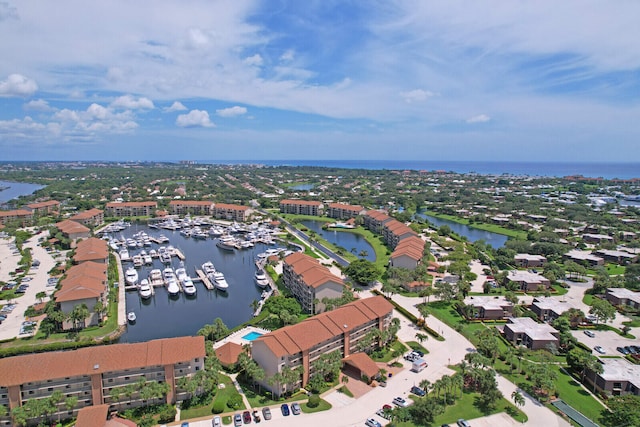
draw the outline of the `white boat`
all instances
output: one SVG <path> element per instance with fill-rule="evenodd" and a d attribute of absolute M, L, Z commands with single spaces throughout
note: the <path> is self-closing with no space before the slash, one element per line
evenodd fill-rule
<path fill-rule="evenodd" d="M 221 249 L 228 251 L 234 251 L 235 249 L 235 240 L 233 237 L 229 236 L 223 236 L 216 242 L 216 246 Z"/>
<path fill-rule="evenodd" d="M 214 265 L 211 261 L 208 261 L 202 264 L 202 268 L 203 272 L 207 275 L 212 274 L 216 271 Z"/>
<path fill-rule="evenodd" d="M 146 299 L 150 298 L 152 296 L 152 292 L 151 288 L 147 279 L 142 279 L 140 283 L 139 292 L 141 298 Z"/>
<path fill-rule="evenodd" d="M 229 285 L 225 278 L 223 273 L 219 271 L 216 271 L 213 275 L 214 286 L 219 290 L 223 291 L 227 291 L 229 286 Z"/>
<path fill-rule="evenodd" d="M 143 260 L 144 264 L 149 265 L 153 264 L 153 259 L 151 255 L 149 254 L 147 254 L 143 256 Z"/>
<path fill-rule="evenodd" d="M 180 267 L 175 270 L 175 273 L 177 277 L 178 278 L 176 279 L 182 283 L 188 276 L 184 267 Z"/>
<path fill-rule="evenodd" d="M 127 318 L 130 323 L 134 323 L 136 320 L 136 314 L 133 312 L 128 312 L 127 314 Z"/>
<path fill-rule="evenodd" d="M 132 258 L 133 263 L 136 268 L 142 267 L 144 263 L 143 258 L 142 256 L 138 254 L 139 255 L 134 255 Z"/>
<path fill-rule="evenodd" d="M 149 282 L 152 286 L 156 286 L 164 284 L 163 283 L 163 278 L 162 271 L 159 269 L 154 269 L 150 271 L 149 276 Z"/>
<path fill-rule="evenodd" d="M 132 285 L 136 285 L 138 280 L 138 274 L 134 267 L 130 267 L 126 270 L 125 275 L 125 280 L 127 284 Z"/>
<path fill-rule="evenodd" d="M 175 273 L 174 273 L 173 269 L 169 268 L 165 268 L 163 271 L 163 277 L 165 284 L 170 295 L 177 295 L 180 291 Z"/>
<path fill-rule="evenodd" d="M 186 276 L 184 280 L 181 282 L 184 291 L 187 296 L 192 296 L 196 294 L 197 290 L 190 277 Z"/>
<path fill-rule="evenodd" d="M 129 261 L 130 259 L 130 255 L 127 249 L 126 248 L 122 248 L 119 252 L 119 256 L 122 261 Z"/>
<path fill-rule="evenodd" d="M 257 270 L 254 276 L 255 282 L 259 287 L 263 288 L 268 287 L 269 283 L 268 279 L 264 270 L 260 269 L 258 270 Z"/>

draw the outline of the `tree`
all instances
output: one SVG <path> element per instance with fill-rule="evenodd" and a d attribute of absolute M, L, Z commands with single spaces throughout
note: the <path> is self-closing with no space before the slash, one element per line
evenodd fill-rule
<path fill-rule="evenodd" d="M 610 426 L 636 426 L 640 425 L 640 412 L 638 409 L 640 406 L 640 396 L 628 394 L 621 396 L 611 396 L 607 401 L 607 405 L 610 411 L 604 412 L 605 425 Z"/>
<path fill-rule="evenodd" d="M 519 390 L 514 390 L 511 395 L 511 397 L 515 405 L 520 408 L 524 406 L 526 402 L 525 398 Z"/>
<path fill-rule="evenodd" d="M 74 325 L 74 329 L 80 329 L 85 327 L 86 318 L 89 316 L 89 311 L 87 305 L 83 303 L 84 304 L 76 305 L 74 306 L 69 316 L 72 321 Z"/>
<path fill-rule="evenodd" d="M 415 337 L 421 345 L 425 340 L 429 339 L 428 338 L 428 335 L 420 333 L 416 333 L 415 336 Z"/>
<path fill-rule="evenodd" d="M 46 292 L 42 291 L 41 291 L 36 294 L 36 297 L 39 303 L 43 303 L 42 302 L 47 295 L 46 296 Z"/>
<path fill-rule="evenodd" d="M 435 399 L 427 397 L 427 398 L 418 400 L 409 408 L 409 412 L 413 420 L 420 420 L 421 425 L 433 423 L 435 417 L 445 412 L 444 411 L 444 407 Z"/>
<path fill-rule="evenodd" d="M 443 301 L 449 303 L 454 298 L 456 293 L 454 288 L 452 284 L 443 280 L 441 281 L 437 281 L 434 285 L 434 294 L 439 297 Z"/>
<path fill-rule="evenodd" d="M 598 298 L 594 298 L 590 309 L 589 313 L 597 317 L 598 322 L 603 322 L 605 323 L 610 320 L 614 320 L 616 316 L 616 310 L 614 306 L 606 300 Z"/>
<path fill-rule="evenodd" d="M 344 270 L 344 274 L 357 284 L 365 285 L 377 281 L 380 277 L 381 273 L 377 266 L 372 262 L 365 259 L 358 259 L 347 266 Z"/>
<path fill-rule="evenodd" d="M 428 286 L 420 291 L 419 293 L 419 297 L 423 298 L 423 304 L 427 304 L 429 303 L 430 295 L 431 297 L 434 293 L 432 286 Z"/>
<path fill-rule="evenodd" d="M 102 301 L 103 300 L 98 300 L 94 306 L 94 312 L 99 316 L 99 320 L 101 321 L 103 320 L 103 316 L 106 312 L 106 307 Z"/>

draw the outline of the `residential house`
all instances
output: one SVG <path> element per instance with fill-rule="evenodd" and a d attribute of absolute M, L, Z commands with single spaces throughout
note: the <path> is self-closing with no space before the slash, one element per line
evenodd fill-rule
<path fill-rule="evenodd" d="M 78 327 L 82 328 L 99 324 L 102 314 L 95 311 L 96 306 L 99 302 L 103 307 L 107 307 L 108 299 L 107 266 L 106 264 L 88 261 L 81 264 L 73 266 L 67 271 L 65 278 L 60 281 L 60 287 L 54 295 L 54 299 L 60 311 L 69 316 L 73 311 L 76 306 L 80 306 L 84 304 L 88 310 L 88 316 L 84 319 L 80 319 L 78 324 L 74 323 L 75 319 L 67 318 L 62 325 L 63 330 L 73 329 Z"/>
<path fill-rule="evenodd" d="M 573 261 L 582 265 L 593 266 L 600 266 L 604 265 L 605 261 L 602 257 L 597 256 L 588 251 L 571 250 L 563 255 L 565 259 Z"/>
<path fill-rule="evenodd" d="M 557 348 L 559 344 L 559 333 L 556 329 L 545 323 L 538 323 L 534 320 L 528 317 L 520 317 L 516 318 L 512 317 L 507 320 L 508 323 L 504 325 L 503 331 L 505 339 L 517 346 L 522 345 L 533 350 L 544 349 L 551 345 Z"/>
<path fill-rule="evenodd" d="M 318 216 L 321 215 L 321 210 L 323 206 L 321 202 L 316 201 L 296 200 L 287 199 L 285 200 L 281 200 L 279 204 L 280 210 L 281 213 Z"/>
<path fill-rule="evenodd" d="M 405 224 L 399 221 L 392 219 L 391 221 L 387 221 L 382 227 L 382 236 L 386 243 L 391 249 L 395 249 L 401 240 L 411 237 L 416 237 L 419 235 Z"/>
<path fill-rule="evenodd" d="M 608 235 L 601 234 L 597 234 L 587 233 L 582 235 L 582 240 L 586 243 L 592 243 L 597 244 L 606 243 L 604 242 L 610 243 L 614 242 L 614 238 Z"/>
<path fill-rule="evenodd" d="M 57 409 L 50 416 L 54 418 L 67 418 L 77 415 L 82 408 L 106 404 L 112 409 L 124 409 L 147 405 L 152 402 L 144 400 L 138 390 L 129 397 L 122 393 L 123 387 L 136 384 L 141 380 L 166 383 L 171 387 L 165 398 L 157 401 L 172 404 L 187 397 L 187 393 L 176 386 L 179 378 L 192 376 L 198 371 L 204 369 L 205 347 L 204 336 L 161 339 L 139 343 L 92 346 L 75 350 L 38 353 L 9 357 L 0 359 L 0 390 L 1 402 L 9 411 L 24 404 L 31 399 L 47 399 L 56 391 L 62 392 L 63 398 L 57 405 Z M 77 397 L 77 403 L 71 410 L 67 409 L 65 400 L 70 397 Z M 11 425 L 9 417 L 0 418 L 0 425 Z"/>
<path fill-rule="evenodd" d="M 612 305 L 617 306 L 624 306 L 629 309 L 636 310 L 640 310 L 640 292 L 636 292 L 626 288 L 608 288 L 605 297 Z"/>
<path fill-rule="evenodd" d="M 603 358 L 599 360 L 603 369 L 602 373 L 598 373 L 588 370 L 585 377 L 587 381 L 593 385 L 595 376 L 595 387 L 597 391 L 616 396 L 629 394 L 638 396 L 640 393 L 640 365 L 635 365 L 624 359 L 618 358 Z"/>
<path fill-rule="evenodd" d="M 153 201 L 143 201 L 141 202 L 108 202 L 105 208 L 106 215 L 110 217 L 125 217 L 148 216 L 152 216 L 157 208 L 157 203 Z"/>
<path fill-rule="evenodd" d="M 250 216 L 254 212 L 250 207 L 246 206 L 231 204 L 220 203 L 216 203 L 213 208 L 212 214 L 215 218 L 222 219 L 239 222 L 244 222 L 248 221 Z"/>
<path fill-rule="evenodd" d="M 284 285 L 293 295 L 298 301 L 306 313 L 312 313 L 316 314 L 324 311 L 325 305 L 322 301 L 324 298 L 333 299 L 342 297 L 345 284 L 341 278 L 335 275 L 326 267 L 321 265 L 317 260 L 300 252 L 297 252 L 288 256 L 284 259 L 282 276 Z"/>
<path fill-rule="evenodd" d="M 77 242 L 75 253 L 73 256 L 74 263 L 79 264 L 87 261 L 91 261 L 104 264 L 108 264 L 108 258 L 109 254 L 107 241 L 93 237 Z"/>
<path fill-rule="evenodd" d="M 369 332 L 375 330 L 383 331 L 389 329 L 394 306 L 381 295 L 355 301 L 332 310 L 309 318 L 297 324 L 288 326 L 260 336 L 251 343 L 252 358 L 265 370 L 265 379 L 260 381 L 261 385 L 279 395 L 287 391 L 291 391 L 299 386 L 305 386 L 315 371 L 314 362 L 322 355 L 338 351 L 343 358 L 366 349 L 366 346 L 376 346 L 366 338 Z M 294 369 L 299 366 L 303 367 L 302 378 L 295 384 L 270 383 L 269 378 L 282 371 L 285 366 Z"/>
<path fill-rule="evenodd" d="M 513 316 L 513 310 L 514 304 L 503 297 L 485 296 L 468 296 L 464 301 L 465 305 L 474 307 L 476 315 L 475 316 L 476 319 L 491 320 L 499 320 Z"/>
<path fill-rule="evenodd" d="M 570 309 L 573 308 L 577 308 L 571 303 L 566 301 L 562 301 L 552 297 L 535 297 L 532 302 L 531 309 L 538 317 L 539 320 L 547 322 L 551 322 L 559 317 Z"/>

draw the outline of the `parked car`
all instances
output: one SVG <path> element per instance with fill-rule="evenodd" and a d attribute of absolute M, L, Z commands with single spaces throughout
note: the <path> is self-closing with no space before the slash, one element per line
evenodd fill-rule
<path fill-rule="evenodd" d="M 244 424 L 248 424 L 251 423 L 252 419 L 251 414 L 249 411 L 244 411 L 243 414 L 243 418 Z"/>
<path fill-rule="evenodd" d="M 259 423 L 261 422 L 261 418 L 260 414 L 258 410 L 254 409 L 252 413 L 253 419 L 255 423 Z"/>
<path fill-rule="evenodd" d="M 376 412 L 377 415 L 385 419 L 390 419 L 390 412 L 392 409 L 391 405 L 385 404 L 383 407 Z"/>
<path fill-rule="evenodd" d="M 283 416 L 287 416 L 290 415 L 290 411 L 288 405 L 285 403 L 281 405 L 281 411 Z"/>
<path fill-rule="evenodd" d="M 426 395 L 426 393 L 424 390 L 417 386 L 413 386 L 412 388 L 411 386 L 410 392 L 418 396 L 422 397 Z"/>
<path fill-rule="evenodd" d="M 632 354 L 640 354 L 640 346 L 633 345 L 629 347 L 631 348 L 630 349 Z"/>
<path fill-rule="evenodd" d="M 219 416 L 215 416 L 212 420 L 212 427 L 220 427 L 222 426 L 221 417 Z"/>
<path fill-rule="evenodd" d="M 585 330 L 584 333 L 586 335 L 591 338 L 595 337 L 595 333 L 594 332 L 589 330 Z"/>
<path fill-rule="evenodd" d="M 189 423 L 187 422 L 183 422 L 181 425 L 181 427 L 189 427 Z"/>
<path fill-rule="evenodd" d="M 272 417 L 271 412 L 269 407 L 264 407 L 262 410 L 263 416 L 265 420 L 270 420 Z"/>
<path fill-rule="evenodd" d="M 607 352 L 600 346 L 596 346 L 595 345 L 594 350 L 597 352 L 601 354 L 605 354 Z"/>
<path fill-rule="evenodd" d="M 296 402 L 295 402 L 291 404 L 291 411 L 294 415 L 298 415 L 301 413 L 301 409 L 300 405 Z"/>
<path fill-rule="evenodd" d="M 628 347 L 617 347 L 616 350 L 621 353 L 625 355 L 631 354 L 630 353 L 630 351 L 626 348 Z"/>
<path fill-rule="evenodd" d="M 409 402 L 408 401 L 401 397 L 395 397 L 392 402 L 394 404 L 401 407 L 407 407 L 409 406 Z"/>
<path fill-rule="evenodd" d="M 471 427 L 471 426 L 466 420 L 462 419 L 458 419 L 457 421 L 457 425 L 460 427 Z"/>
<path fill-rule="evenodd" d="M 241 414 L 238 413 L 234 415 L 234 426 L 237 427 L 241 427 L 242 425 L 242 418 Z"/>
<path fill-rule="evenodd" d="M 372 418 L 368 418 L 365 422 L 365 425 L 369 427 L 382 427 L 380 422 Z"/>

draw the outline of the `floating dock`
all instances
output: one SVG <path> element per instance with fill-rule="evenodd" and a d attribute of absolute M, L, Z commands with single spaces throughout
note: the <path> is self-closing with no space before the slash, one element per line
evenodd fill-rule
<path fill-rule="evenodd" d="M 202 282 L 208 290 L 213 290 L 214 286 L 213 285 L 209 279 L 203 271 L 199 269 L 196 269 L 197 279 L 191 279 L 194 280 L 202 281 Z"/>

